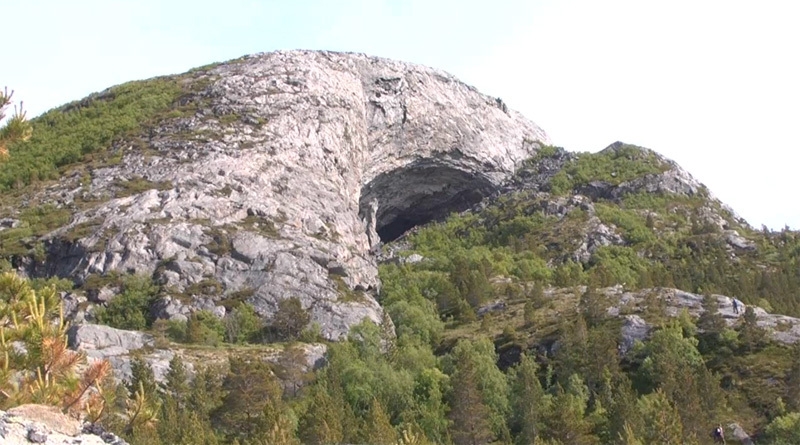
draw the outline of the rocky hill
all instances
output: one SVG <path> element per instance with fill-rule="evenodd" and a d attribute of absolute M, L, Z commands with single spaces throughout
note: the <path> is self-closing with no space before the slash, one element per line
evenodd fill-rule
<path fill-rule="evenodd" d="M 382 443 L 463 443 L 462 425 L 477 425 L 481 441 L 536 443 L 664 443 L 667 429 L 675 443 L 706 443 L 710 425 L 725 424 L 742 444 L 750 440 L 744 429 L 774 440 L 800 411 L 800 367 L 795 365 L 800 337 L 800 237 L 797 232 L 754 230 L 678 164 L 648 149 L 617 141 L 598 153 L 574 153 L 551 146 L 544 132 L 496 98 L 487 97 L 439 70 L 357 54 L 293 51 L 254 55 L 172 76 L 120 85 L 49 112 L 34 121 L 33 140 L 12 147 L 12 160 L 0 166 L 0 271 L 12 269 L 31 278 L 35 287 L 56 286 L 72 323 L 69 345 L 93 359 L 109 359 L 121 381 L 131 382 L 124 397 L 133 398 L 135 383 L 150 379 L 164 421 L 149 431 L 126 431 L 130 443 L 151 443 L 156 432 L 167 444 L 196 430 L 232 443 L 269 433 L 276 443 L 365 443 L 380 435 Z M 182 403 L 196 403 L 196 417 L 182 418 L 170 407 L 180 390 L 170 386 L 177 358 L 200 377 Z M 244 407 L 236 402 L 249 394 L 236 392 L 251 371 L 260 381 L 280 380 Z M 176 425 L 193 425 L 179 438 Z"/>
<path fill-rule="evenodd" d="M 493 193 L 548 139 L 542 130 L 494 98 L 487 97 L 443 72 L 425 67 L 355 54 L 295 51 L 256 55 L 171 78 L 158 79 L 158 84 L 177 84 L 182 92 L 177 100 L 149 113 L 160 116 L 125 134 L 114 135 L 109 145 L 83 150 L 102 151 L 111 158 L 67 174 L 59 184 L 28 197 L 40 207 L 69 210 L 61 222 L 23 242 L 41 249 L 33 258 L 12 257 L 15 265 L 34 277 L 53 276 L 69 278 L 80 284 L 114 272 L 152 275 L 166 290 L 157 317 L 181 317 L 198 308 L 219 308 L 225 298 L 244 298 L 266 319 L 276 313 L 278 300 L 298 296 L 325 338 L 337 339 L 365 317 L 381 323 L 381 311 L 374 298 L 379 288 L 376 264 L 369 251 L 383 241 L 391 240 L 409 228 L 466 208 Z M 123 87 L 116 87 L 46 114 L 41 121 L 91 112 L 97 102 L 113 107 L 124 104 Z M 7 227 L 28 223 L 14 201 L 5 207 Z M 146 83 L 127 88 L 156 88 Z M 2 250 L 10 250 L 8 234 Z"/>

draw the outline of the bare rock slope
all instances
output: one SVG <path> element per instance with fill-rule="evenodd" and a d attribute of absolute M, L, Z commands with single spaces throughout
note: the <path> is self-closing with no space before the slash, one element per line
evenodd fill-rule
<path fill-rule="evenodd" d="M 81 278 L 113 271 L 153 274 L 182 298 L 167 301 L 171 313 L 186 317 L 181 305 L 220 309 L 219 301 L 232 297 L 247 299 L 264 318 L 273 315 L 281 299 L 298 296 L 326 337 L 336 339 L 365 317 L 381 322 L 381 309 L 373 298 L 379 287 L 376 263 L 371 253 L 380 242 L 394 239 L 413 226 L 467 208 L 498 189 L 547 139 L 545 132 L 497 99 L 484 95 L 446 73 L 425 67 L 357 54 L 295 51 L 254 55 L 212 67 L 194 77 L 205 84 L 191 100 L 199 105 L 196 113 L 164 121 L 148 135 L 145 148 L 131 144 L 120 163 L 95 170 L 82 200 L 100 203 L 77 214 L 68 226 L 50 235 L 45 274 Z M 114 190 L 136 183 L 142 191 L 121 197 Z M 63 236 L 89 227 L 81 236 Z"/>

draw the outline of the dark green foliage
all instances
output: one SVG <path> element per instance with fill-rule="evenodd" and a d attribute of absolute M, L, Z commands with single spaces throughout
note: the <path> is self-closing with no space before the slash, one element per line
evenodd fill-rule
<path fill-rule="evenodd" d="M 509 372 L 511 411 L 509 424 L 511 431 L 515 438 L 515 443 L 522 444 L 528 444 L 535 443 L 537 438 L 541 435 L 544 428 L 544 415 L 550 411 L 551 398 L 545 394 L 540 382 L 538 372 L 538 366 L 532 357 L 526 355 L 522 357 L 520 363 Z"/>
<path fill-rule="evenodd" d="M 787 402 L 787 406 L 791 411 L 800 412 L 800 344 L 796 344 L 791 352 L 792 358 L 792 365 L 786 377 L 787 387 L 787 393 L 785 399 Z"/>
<path fill-rule="evenodd" d="M 299 437 L 304 444 L 317 445 L 332 443 L 341 443 L 344 437 L 343 400 L 337 397 L 331 397 L 331 391 L 336 392 L 335 388 L 329 389 L 329 385 L 337 383 L 323 380 L 311 388 L 308 398 L 308 406 L 304 415 L 300 418 Z"/>
<path fill-rule="evenodd" d="M 222 388 L 226 393 L 218 410 L 216 416 L 222 429 L 228 437 L 243 439 L 257 437 L 257 432 L 263 435 L 264 431 L 259 431 L 259 419 L 263 416 L 266 405 L 271 401 L 274 407 L 281 399 L 282 391 L 268 364 L 262 361 L 256 361 L 239 357 L 234 357 L 229 360 L 231 367 L 222 384 Z"/>
<path fill-rule="evenodd" d="M 450 418 L 452 422 L 452 436 L 455 445 L 477 445 L 487 443 L 494 435 L 489 421 L 490 411 L 484 400 L 486 395 L 480 384 L 479 371 L 475 363 L 468 359 L 459 363 L 456 371 L 452 378 L 454 387 L 452 396 Z"/>
<path fill-rule="evenodd" d="M 200 344 L 214 346 L 222 342 L 225 334 L 225 327 L 222 321 L 215 315 L 211 312 L 206 310 L 201 310 L 191 314 L 186 326 L 186 335 L 185 340 L 190 343 Z"/>
<path fill-rule="evenodd" d="M 449 358 L 453 371 L 454 398 L 451 407 L 455 408 L 463 403 L 456 399 L 462 396 L 471 400 L 479 396 L 485 406 L 487 413 L 481 413 L 480 417 L 485 418 L 491 431 L 492 437 L 506 439 L 510 436 L 507 428 L 506 417 L 510 411 L 507 379 L 496 365 L 497 358 L 495 353 L 494 346 L 487 338 L 480 338 L 474 341 L 461 340 L 454 348 Z M 477 428 L 458 432 L 466 437 L 483 437 L 482 429 Z M 477 392 L 470 389 L 467 393 L 459 395 L 459 387 L 473 380 L 477 388 Z M 464 416 L 471 419 L 479 416 L 468 411 Z M 455 423 L 462 424 L 463 420 Z M 457 432 L 453 432 L 454 439 Z M 458 381 L 463 378 L 463 382 Z"/>
<path fill-rule="evenodd" d="M 106 307 L 99 307 L 95 314 L 98 322 L 120 329 L 137 330 L 143 330 L 153 322 L 150 315 L 150 306 L 157 296 L 158 288 L 149 277 L 132 275 L 123 278 L 121 293 L 113 298 Z"/>
<path fill-rule="evenodd" d="M 303 308 L 300 299 L 296 297 L 290 297 L 279 301 L 277 311 L 268 324 L 267 329 L 272 337 L 279 340 L 292 340 L 297 339 L 310 322 L 310 315 L 307 310 Z"/>
<path fill-rule="evenodd" d="M 795 232 L 755 232 L 743 226 L 702 191 L 692 196 L 637 192 L 571 202 L 567 195 L 594 182 L 601 189 L 663 171 L 671 166 L 650 151 L 617 144 L 612 149 L 571 159 L 541 192 L 528 189 L 490 198 L 481 211 L 469 211 L 417 229 L 405 238 L 406 254 L 419 253 L 425 260 L 411 264 L 381 264 L 381 302 L 396 331 L 366 321 L 352 328 L 347 340 L 328 344 L 325 368 L 315 371 L 307 367 L 304 345 L 288 343 L 275 363 L 266 364 L 259 345 L 225 346 L 240 351 L 225 370 L 200 367 L 191 382 L 178 354 L 173 360 L 162 390 L 157 389 L 150 368 L 140 359 L 134 359 L 132 390 L 141 386 L 160 408 L 155 426 L 130 428 L 133 443 L 238 444 L 395 443 L 405 431 L 404 443 L 513 443 L 586 444 L 707 443 L 709 430 L 719 422 L 736 421 L 778 443 L 795 442 L 800 359 L 784 347 L 772 344 L 750 309 L 741 320 L 727 322 L 716 314 L 718 292 L 789 314 L 800 314 L 800 239 Z M 65 166 L 84 159 L 98 165 L 122 161 L 116 142 L 124 140 L 144 146 L 141 130 L 158 119 L 176 117 L 190 109 L 164 114 L 187 89 L 168 78 L 124 85 L 42 117 L 36 125 L 54 128 L 12 150 L 32 153 L 0 168 L 0 190 L 56 176 Z M 187 288 L 185 293 L 213 296 L 229 311 L 222 320 L 205 311 L 195 312 L 187 322 L 151 322 L 148 311 L 159 289 L 147 278 L 112 275 L 88 277 L 83 290 L 118 287 L 121 293 L 97 313 L 97 320 L 120 328 L 153 330 L 176 341 L 209 345 L 266 341 L 320 340 L 299 298 L 284 298 L 266 327 L 246 301 L 254 294 L 251 288 L 227 294 L 221 283 L 208 279 Z M 0 256 L 47 257 L 47 245 L 36 238 L 70 222 L 70 211 L 42 205 L 20 212 L 21 227 L 0 231 Z M 667 314 L 667 303 L 652 291 L 637 308 L 607 297 L 600 288 L 615 285 L 632 291 L 664 286 L 708 294 L 696 327 L 689 314 Z M 623 357 L 618 349 L 621 320 L 606 309 L 613 306 L 623 314 L 639 314 L 655 327 L 649 338 Z M 210 253 L 229 255 L 235 226 L 208 228 Z M 706 216 L 715 213 L 757 247 L 753 251 L 731 248 L 716 222 Z M 587 228 L 598 220 L 623 237 L 588 247 Z M 135 177 L 117 183 L 117 196 L 170 186 Z M 274 222 L 248 217 L 243 228 L 277 237 Z M 535 172 L 538 162 L 569 158 L 547 147 L 523 167 Z M 97 227 L 92 221 L 62 235 L 61 241 L 76 241 Z M 336 278 L 343 300 L 363 298 Z M 498 300 L 505 305 L 478 318 L 475 313 Z M 220 122 L 240 122 L 241 115 L 218 116 Z M 42 158 L 40 150 L 52 150 L 52 156 Z"/>
<path fill-rule="evenodd" d="M 229 343 L 236 343 L 240 344 L 250 342 L 257 340 L 258 333 L 263 329 L 263 323 L 261 319 L 255 312 L 252 306 L 241 301 L 224 319 L 225 337 L 225 341 Z"/>
<path fill-rule="evenodd" d="M 750 353 L 755 352 L 762 348 L 766 345 L 766 333 L 764 329 L 758 326 L 756 316 L 754 310 L 751 306 L 747 306 L 744 313 L 743 322 L 739 331 L 739 337 L 741 346 L 745 351 Z"/>
<path fill-rule="evenodd" d="M 152 368 L 149 363 L 142 358 L 137 356 L 131 360 L 131 366 L 132 378 L 128 385 L 128 389 L 130 393 L 131 397 L 140 387 L 144 389 L 144 392 L 147 397 L 154 398 L 156 397 L 157 384 L 155 378 Z"/>
<path fill-rule="evenodd" d="M 363 442 L 378 445 L 395 445 L 397 442 L 397 433 L 392 426 L 385 410 L 382 405 L 377 399 L 373 399 L 363 430 Z"/>

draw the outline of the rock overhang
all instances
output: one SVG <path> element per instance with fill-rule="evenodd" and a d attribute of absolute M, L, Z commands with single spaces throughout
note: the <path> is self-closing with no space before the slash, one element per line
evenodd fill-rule
<path fill-rule="evenodd" d="M 549 141 L 543 130 L 495 98 L 486 96 L 444 72 L 431 68 L 358 54 L 305 51 L 287 51 L 250 56 L 208 69 L 209 85 L 199 95 L 204 107 L 194 116 L 162 125 L 151 132 L 147 154 L 129 150 L 124 162 L 96 171 L 92 183 L 96 194 L 124 178 L 145 178 L 152 183 L 169 184 L 168 190 L 144 192 L 153 199 L 128 199 L 123 207 L 115 199 L 82 213 L 73 224 L 91 220 L 101 221 L 94 234 L 83 239 L 84 249 L 62 245 L 49 258 L 51 274 L 75 277 L 119 271 L 154 272 L 166 260 L 203 262 L 203 275 L 169 274 L 169 285 L 182 290 L 204 278 L 221 282 L 226 294 L 247 288 L 254 292 L 249 301 L 263 317 L 269 317 L 280 299 L 297 295 L 328 338 L 339 338 L 364 317 L 381 321 L 380 307 L 368 292 L 355 302 L 341 300 L 341 283 L 353 290 L 378 288 L 377 264 L 369 252 L 381 239 L 390 241 L 412 227 L 463 210 L 496 191 L 521 163 Z M 250 256 L 238 255 L 236 230 L 248 232 L 248 245 L 264 247 Z M 329 272 L 319 262 L 337 263 L 337 280 L 323 279 Z M 363 308 L 358 318 L 340 315 L 356 304 Z M 191 238 L 181 241 L 175 237 L 178 226 Z M 185 139 L 195 126 L 203 137 Z"/>

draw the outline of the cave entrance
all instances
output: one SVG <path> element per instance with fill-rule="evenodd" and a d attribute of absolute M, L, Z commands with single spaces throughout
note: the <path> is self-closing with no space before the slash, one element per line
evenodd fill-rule
<path fill-rule="evenodd" d="M 376 229 L 382 243 L 386 243 L 397 239 L 410 229 L 416 226 L 444 218 L 453 212 L 460 212 L 468 209 L 497 189 L 488 178 L 448 166 L 438 165 L 426 165 L 417 163 L 379 175 L 363 187 L 359 204 L 361 220 L 371 211 L 371 203 L 376 201 L 378 205 L 375 217 Z"/>

